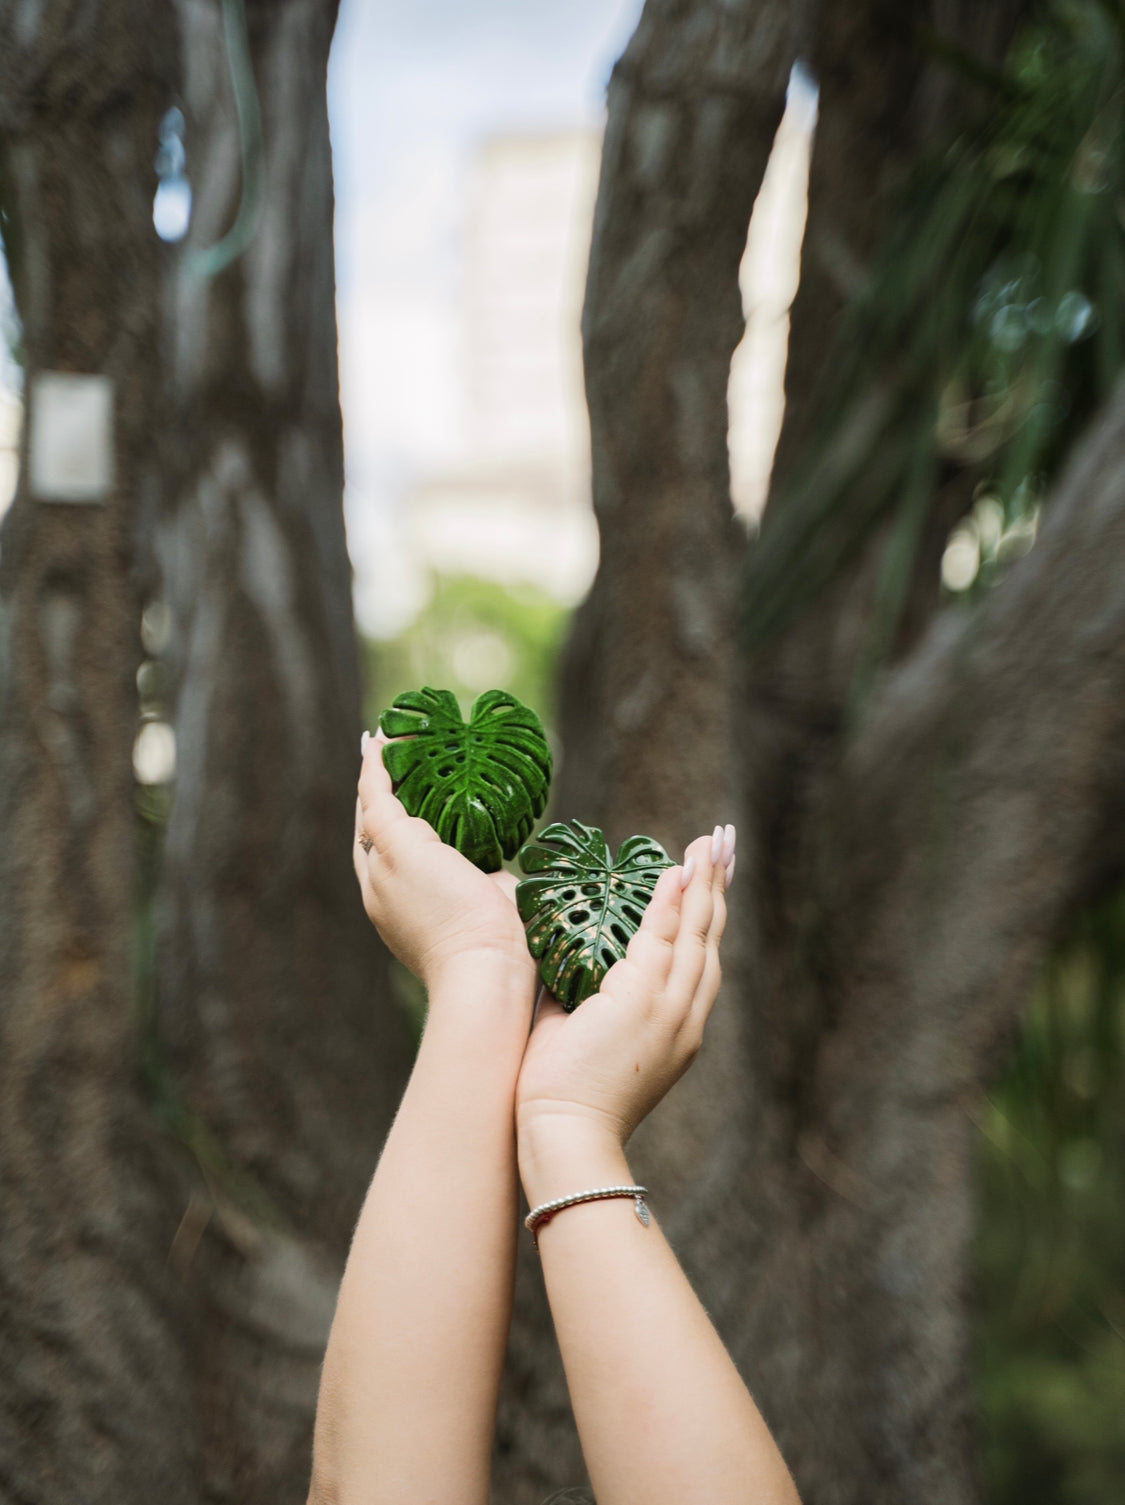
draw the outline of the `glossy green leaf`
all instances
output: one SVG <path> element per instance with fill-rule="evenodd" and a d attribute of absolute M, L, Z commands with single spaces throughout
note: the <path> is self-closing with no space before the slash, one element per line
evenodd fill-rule
<path fill-rule="evenodd" d="M 403 693 L 380 717 L 380 727 L 390 740 L 382 754 L 397 794 L 410 814 L 427 820 L 442 838 L 484 871 L 498 871 L 504 858 L 513 858 L 546 805 L 552 767 L 550 750 L 539 717 L 507 692 L 492 689 L 477 698 L 467 724 L 451 691 L 427 688 Z"/>
<path fill-rule="evenodd" d="M 517 885 L 516 900 L 532 956 L 538 961 L 542 980 L 568 1013 L 597 991 L 608 968 L 624 956 L 629 941 L 638 927 L 661 872 L 673 863 L 662 847 L 649 837 L 633 836 L 621 844 L 616 861 L 612 861 L 603 831 L 576 822 L 550 824 L 520 851 L 519 863 L 527 877 Z"/>

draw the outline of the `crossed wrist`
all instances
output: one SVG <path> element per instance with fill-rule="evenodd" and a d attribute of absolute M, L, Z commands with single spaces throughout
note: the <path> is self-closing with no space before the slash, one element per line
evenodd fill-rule
<path fill-rule="evenodd" d="M 483 947 L 458 951 L 446 956 L 439 955 L 426 960 L 422 980 L 432 1001 L 435 997 L 484 990 L 504 995 L 533 998 L 537 980 L 535 963 L 525 948 L 521 951 L 503 947 Z"/>
<path fill-rule="evenodd" d="M 560 1111 L 519 1115 L 517 1119 L 517 1143 L 520 1177 L 529 1205 L 534 1206 L 597 1186 L 624 1183 L 630 1180 L 630 1173 L 620 1136 L 608 1120 L 588 1114 Z"/>

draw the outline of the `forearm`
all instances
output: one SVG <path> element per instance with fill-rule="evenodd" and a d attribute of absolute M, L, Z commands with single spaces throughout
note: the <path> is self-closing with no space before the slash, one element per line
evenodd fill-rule
<path fill-rule="evenodd" d="M 435 986 L 415 1068 L 364 1205 L 346 1268 L 324 1366 L 315 1437 L 313 1501 L 334 1505 L 417 1505 L 484 1505 L 488 1498 L 490 1457 L 499 1382 L 510 1317 L 517 1219 L 513 1094 L 530 1017 L 532 984 L 527 968 L 494 967 L 483 962 Z"/>
<path fill-rule="evenodd" d="M 542 1228 L 539 1240 L 543 1271 L 586 1463 L 599 1505 L 678 1505 L 689 1498 L 722 1505 L 797 1505 L 797 1496 L 787 1470 L 754 1403 L 655 1221 L 646 1229 L 628 1200 L 605 1200 L 567 1208 Z M 632 1177 L 623 1150 L 604 1135 L 573 1133 L 567 1130 L 520 1138 L 520 1167 L 530 1205 L 600 1186 L 630 1184 Z"/>

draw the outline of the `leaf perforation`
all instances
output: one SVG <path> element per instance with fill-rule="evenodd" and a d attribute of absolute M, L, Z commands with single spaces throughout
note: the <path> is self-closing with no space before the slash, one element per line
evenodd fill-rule
<path fill-rule="evenodd" d="M 540 976 L 568 1012 L 597 990 L 608 968 L 621 959 L 640 922 L 661 871 L 672 863 L 664 849 L 647 837 L 634 837 L 624 842 L 614 862 L 602 831 L 575 822 L 551 824 L 520 851 L 520 864 L 526 876 L 516 889 L 517 905 L 525 924 L 529 948 L 540 965 Z"/>

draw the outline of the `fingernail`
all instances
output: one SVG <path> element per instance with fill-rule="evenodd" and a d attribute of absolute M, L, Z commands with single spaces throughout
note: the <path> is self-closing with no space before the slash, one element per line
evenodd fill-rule
<path fill-rule="evenodd" d="M 725 889 L 729 889 L 733 881 L 736 861 L 736 855 L 732 854 L 730 859 L 726 866 L 725 885 Z"/>
<path fill-rule="evenodd" d="M 361 758 L 366 755 L 367 746 L 371 738 L 371 734 L 367 729 L 362 733 L 361 740 Z"/>
<path fill-rule="evenodd" d="M 710 858 L 712 866 L 717 865 L 719 861 L 722 851 L 724 836 L 723 826 L 717 825 L 714 830 L 712 837 L 710 853 Z"/>
<path fill-rule="evenodd" d="M 686 889 L 690 882 L 695 870 L 696 862 L 694 855 L 688 857 L 684 865 L 680 882 L 681 891 Z"/>
<path fill-rule="evenodd" d="M 735 852 L 736 838 L 736 829 L 732 823 L 725 826 L 722 854 L 723 865 L 728 865 Z"/>

